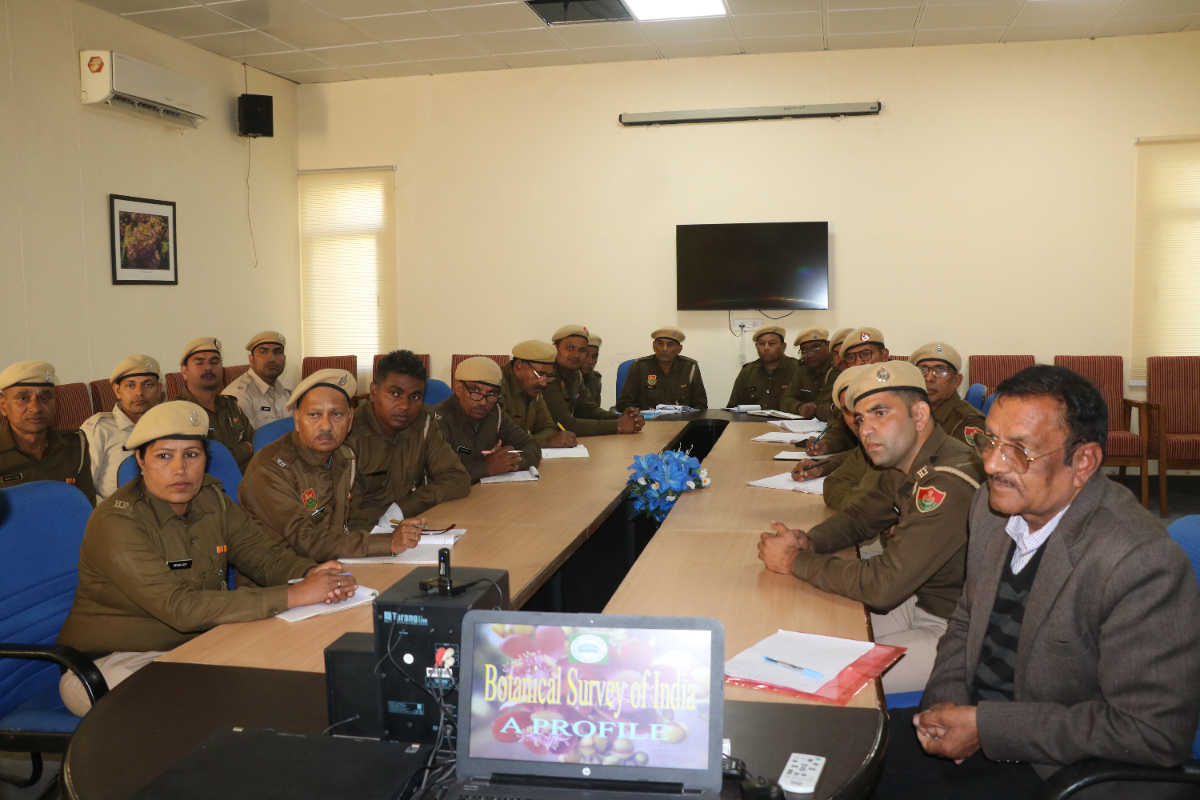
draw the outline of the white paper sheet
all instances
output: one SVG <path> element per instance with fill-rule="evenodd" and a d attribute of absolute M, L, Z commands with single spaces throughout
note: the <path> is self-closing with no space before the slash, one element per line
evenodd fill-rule
<path fill-rule="evenodd" d="M 790 451 L 781 451 L 774 456 L 774 460 L 789 461 L 797 461 L 810 460 L 816 462 L 829 458 L 829 455 L 808 455 L 802 450 L 794 450 Z"/>
<path fill-rule="evenodd" d="M 733 407 L 727 407 L 725 410 L 737 412 L 747 413 L 761 410 L 761 406 L 757 404 L 746 404 L 742 405 L 738 405 Z"/>
<path fill-rule="evenodd" d="M 763 682 L 811 693 L 815 692 L 837 676 L 842 670 L 873 649 L 874 643 L 780 630 L 725 662 L 725 673 L 732 677 Z M 816 678 L 798 670 L 764 661 L 764 655 L 818 673 L 823 677 Z"/>
<path fill-rule="evenodd" d="M 640 410 L 640 413 L 645 417 L 652 415 L 656 415 L 691 412 L 695 410 L 694 408 L 684 405 L 658 404 L 653 410 Z"/>
<path fill-rule="evenodd" d="M 366 564 L 428 565 L 436 565 L 438 561 L 438 550 L 447 547 L 453 549 L 454 545 L 467 531 L 460 528 L 441 534 L 424 535 L 417 546 L 401 553 L 389 556 L 338 559 L 343 565 Z"/>
<path fill-rule="evenodd" d="M 793 420 L 784 420 L 778 421 L 772 420 L 769 424 L 776 426 L 793 433 L 820 434 L 827 427 L 826 423 L 815 419 L 795 419 Z"/>
<path fill-rule="evenodd" d="M 531 466 L 528 470 L 522 471 L 517 471 L 491 476 L 486 476 L 480 480 L 480 484 L 487 484 L 536 481 L 540 479 L 540 474 L 536 467 Z"/>
<path fill-rule="evenodd" d="M 574 447 L 566 448 L 542 448 L 541 452 L 543 460 L 547 459 L 564 458 L 588 458 L 590 455 L 585 445 L 579 444 Z"/>
<path fill-rule="evenodd" d="M 354 595 L 346 600 L 336 603 L 320 603 L 293 608 L 279 614 L 276 617 L 293 623 L 314 617 L 346 610 L 359 606 L 372 603 L 378 592 L 365 586 L 359 585 Z M 348 563 L 345 559 L 341 563 Z"/>
<path fill-rule="evenodd" d="M 753 416 L 761 416 L 778 418 L 784 420 L 804 420 L 800 415 L 778 410 L 752 410 L 747 413 Z"/>
<path fill-rule="evenodd" d="M 384 514 L 380 517 L 375 526 L 371 531 L 372 534 L 385 533 L 392 533 L 397 526 L 390 523 L 390 520 L 404 520 L 404 514 L 396 503 L 392 503 Z"/>
<path fill-rule="evenodd" d="M 758 442 L 778 444 L 794 444 L 805 440 L 812 437 L 810 435 L 780 431 L 781 432 L 769 432 L 753 438 L 751 441 Z"/>
<path fill-rule="evenodd" d="M 747 482 L 752 486 L 820 495 L 823 490 L 824 476 L 804 481 L 795 481 L 792 477 L 790 472 L 780 474 L 759 480 Z"/>

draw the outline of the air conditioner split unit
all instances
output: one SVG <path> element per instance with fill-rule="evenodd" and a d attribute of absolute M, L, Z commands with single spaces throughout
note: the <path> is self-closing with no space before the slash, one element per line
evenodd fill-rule
<path fill-rule="evenodd" d="M 115 109 L 185 128 L 196 128 L 208 118 L 208 84 L 183 74 L 109 50 L 85 50 L 80 52 L 81 78 L 81 99 L 84 104 L 105 104 Z"/>

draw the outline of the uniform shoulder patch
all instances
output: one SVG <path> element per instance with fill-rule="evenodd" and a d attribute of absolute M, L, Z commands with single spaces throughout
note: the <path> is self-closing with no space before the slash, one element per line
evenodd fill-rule
<path fill-rule="evenodd" d="M 287 469 L 289 466 L 288 462 L 286 462 L 282 459 L 277 458 L 276 463 L 282 468 Z"/>
<path fill-rule="evenodd" d="M 939 507 L 946 497 L 946 493 L 939 490 L 935 487 L 929 486 L 920 489 L 917 494 L 916 501 L 916 506 L 919 512 L 926 513 L 932 511 Z"/>
<path fill-rule="evenodd" d="M 647 385 L 651 387 L 655 386 L 657 382 L 657 374 L 648 374 L 647 377 Z"/>
<path fill-rule="evenodd" d="M 114 508 L 123 510 L 131 507 L 129 502 L 121 500 L 115 500 L 114 503 Z"/>
<path fill-rule="evenodd" d="M 975 436 L 983 433 L 982 429 L 978 427 L 967 425 L 964 430 L 964 438 L 967 444 L 973 446 L 975 445 Z"/>

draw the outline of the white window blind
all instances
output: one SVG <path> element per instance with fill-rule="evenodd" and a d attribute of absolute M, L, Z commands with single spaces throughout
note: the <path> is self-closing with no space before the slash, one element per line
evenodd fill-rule
<path fill-rule="evenodd" d="M 1200 355 L 1200 248 L 1200 141 L 1140 142 L 1137 147 L 1132 363 L 1131 378 L 1145 380 L 1147 356 Z"/>
<path fill-rule="evenodd" d="M 316 172 L 300 174 L 300 218 L 304 352 L 306 356 L 357 355 L 360 380 L 371 373 L 374 355 L 398 348 L 398 338 L 394 198 L 394 172 L 390 169 Z"/>

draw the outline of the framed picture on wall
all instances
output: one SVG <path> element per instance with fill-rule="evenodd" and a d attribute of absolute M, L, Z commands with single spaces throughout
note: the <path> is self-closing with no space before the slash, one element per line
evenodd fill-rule
<path fill-rule="evenodd" d="M 112 254 L 112 284 L 155 284 L 178 285 L 176 218 L 176 204 L 172 202 L 116 195 L 110 195 L 110 223 Z"/>

